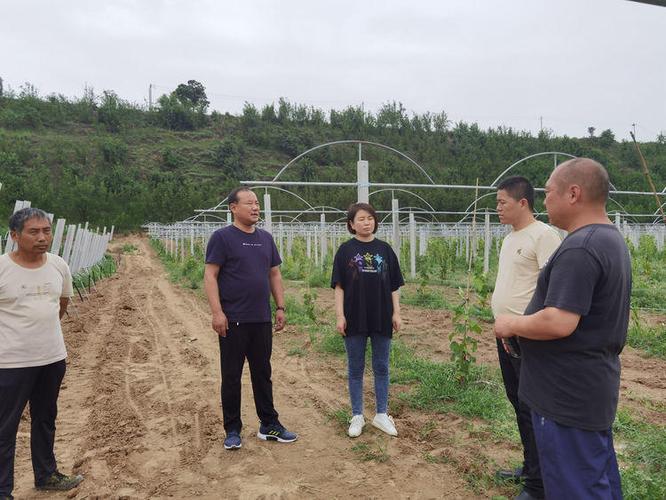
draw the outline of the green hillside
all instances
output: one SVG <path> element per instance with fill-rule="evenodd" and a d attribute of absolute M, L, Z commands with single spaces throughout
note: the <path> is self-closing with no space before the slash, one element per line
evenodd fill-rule
<path fill-rule="evenodd" d="M 409 115 L 400 103 L 388 103 L 375 115 L 355 106 L 329 112 L 284 101 L 259 109 L 248 103 L 240 116 L 208 112 L 205 91 L 189 82 L 163 98 L 150 111 L 124 101 L 112 92 L 70 100 L 62 96 L 41 97 L 29 86 L 0 98 L 0 215 L 4 221 L 11 211 L 15 199 L 25 199 L 64 218 L 131 230 L 148 221 L 172 222 L 191 216 L 195 209 L 216 205 L 239 180 L 270 180 L 288 160 L 311 147 L 334 140 L 359 139 L 382 143 L 404 152 L 423 166 L 438 184 L 460 184 L 488 184 L 508 165 L 530 154 L 551 150 L 592 157 L 605 164 L 617 189 L 649 191 L 633 143 L 616 141 L 610 129 L 584 138 L 556 137 L 546 131 L 537 136 L 506 128 L 482 130 L 475 124 L 449 122 L 445 113 Z M 289 168 L 280 180 L 355 180 L 356 147 L 346 145 L 318 150 Z M 365 147 L 363 158 L 369 160 L 371 181 L 424 183 L 428 180 L 409 162 L 382 149 Z M 344 206 L 355 200 L 355 189 L 311 188 L 293 188 L 314 205 Z M 666 186 L 666 141 L 663 136 L 641 145 L 658 190 Z M 470 191 L 419 190 L 437 210 L 464 210 L 474 197 Z M 543 185 L 552 167 L 552 156 L 527 162 L 514 172 L 529 176 L 536 185 Z M 654 198 L 621 196 L 616 199 L 630 211 L 653 213 L 655 209 Z M 273 191 L 273 208 L 305 208 L 295 198 Z M 371 199 L 379 208 L 390 208 L 389 193 L 381 193 Z M 422 205 L 407 194 L 400 194 L 401 205 Z"/>

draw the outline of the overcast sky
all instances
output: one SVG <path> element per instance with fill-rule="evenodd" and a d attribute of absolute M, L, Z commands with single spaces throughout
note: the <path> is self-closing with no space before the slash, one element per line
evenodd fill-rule
<path fill-rule="evenodd" d="M 147 103 L 149 83 L 156 84 L 155 96 L 172 91 L 179 83 L 195 78 L 205 85 L 213 109 L 238 113 L 246 100 L 260 106 L 279 98 L 327 109 L 361 104 L 374 111 L 387 101 L 401 101 L 410 112 L 445 111 L 453 121 L 477 122 L 484 128 L 504 125 L 537 133 L 543 116 L 543 126 L 560 135 L 585 136 L 589 126 L 613 130 L 618 138 L 626 138 L 634 122 L 639 140 L 654 140 L 661 131 L 666 132 L 666 8 L 623 0 L 350 1 L 280 0 L 269 1 L 127 0 L 72 1 L 0 0 L 0 78 L 16 91 L 23 82 L 33 83 L 42 95 L 57 93 L 80 97 L 86 84 L 98 93 L 109 88 L 131 102 Z"/>

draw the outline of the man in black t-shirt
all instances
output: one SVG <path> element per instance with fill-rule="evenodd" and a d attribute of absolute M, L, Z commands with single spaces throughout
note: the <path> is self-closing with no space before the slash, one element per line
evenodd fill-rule
<path fill-rule="evenodd" d="M 519 396 L 531 409 L 546 497 L 574 499 L 601 498 L 622 498 L 619 473 L 614 452 L 611 427 L 617 410 L 620 379 L 620 354 L 626 341 L 631 293 L 631 267 L 630 256 L 623 238 L 608 218 L 605 209 L 609 188 L 609 179 L 606 170 L 594 160 L 579 158 L 562 163 L 554 170 L 546 184 L 545 203 L 551 223 L 569 233 L 540 274 L 535 293 L 523 316 L 499 315 L 494 326 L 497 338 L 519 337 L 522 354 Z"/>
<path fill-rule="evenodd" d="M 249 365 L 256 411 L 261 423 L 257 437 L 263 440 L 270 440 L 284 443 L 296 441 L 298 435 L 287 430 L 278 420 L 278 414 L 274 407 L 271 374 L 272 338 L 270 300 L 271 293 L 276 303 L 275 330 L 281 330 L 285 324 L 284 292 L 279 267 L 281 260 L 271 234 L 254 226 L 258 222 L 260 206 L 257 197 L 249 188 L 241 187 L 233 190 L 228 197 L 229 207 L 234 216 L 234 224 L 218 230 L 212 234 L 207 247 L 204 276 L 204 284 L 212 315 L 212 329 L 218 333 L 222 376 L 221 397 L 226 438 L 224 444 L 225 449 L 232 450 L 241 448 L 241 375 L 246 358 Z"/>

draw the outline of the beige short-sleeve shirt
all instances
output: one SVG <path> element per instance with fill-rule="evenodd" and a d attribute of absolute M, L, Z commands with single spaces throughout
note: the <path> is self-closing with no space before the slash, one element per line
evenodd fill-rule
<path fill-rule="evenodd" d="M 59 256 L 47 253 L 45 262 L 41 267 L 34 269 L 25 268 L 17 264 L 6 254 L 0 255 L 0 368 L 17 368 L 47 365 L 62 360 L 67 356 L 59 318 L 60 298 L 73 296 L 72 277 L 67 263 Z"/>
<path fill-rule="evenodd" d="M 561 242 L 561 238 L 558 232 L 550 226 L 540 221 L 536 221 L 518 231 L 513 231 L 504 238 L 500 252 L 497 277 L 491 303 L 493 315 L 506 314 L 522 315 L 533 295 L 540 270 L 544 267 L 552 253 L 557 249 Z"/>

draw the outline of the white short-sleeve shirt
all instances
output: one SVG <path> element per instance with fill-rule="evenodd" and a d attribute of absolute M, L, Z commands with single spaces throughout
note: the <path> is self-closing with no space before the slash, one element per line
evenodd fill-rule
<path fill-rule="evenodd" d="M 68 265 L 61 257 L 47 252 L 45 263 L 39 268 L 31 269 L 20 266 L 6 254 L 0 255 L 0 368 L 20 368 L 46 365 L 65 359 L 67 355 L 59 317 L 60 299 L 73 296 L 72 278 Z"/>
<path fill-rule="evenodd" d="M 531 299 L 535 289 L 540 270 L 545 266 L 549 258 L 562 242 L 557 230 L 540 221 L 535 221 L 519 231 L 511 231 L 504 239 L 500 252 L 497 278 L 491 302 L 492 311 L 495 317 L 500 314 L 522 315 Z"/>

